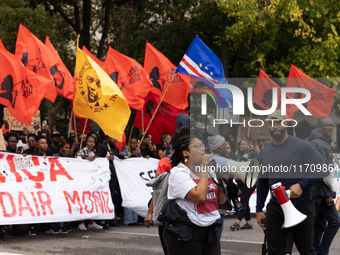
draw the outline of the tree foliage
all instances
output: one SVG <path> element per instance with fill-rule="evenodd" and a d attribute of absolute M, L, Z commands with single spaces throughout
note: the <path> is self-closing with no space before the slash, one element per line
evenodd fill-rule
<path fill-rule="evenodd" d="M 257 76 L 261 66 L 269 75 L 283 77 L 287 77 L 292 62 L 312 78 L 331 77 L 339 77 L 340 73 L 339 64 L 339 40 L 340 18 L 339 5 L 333 1 L 323 0 L 241 0 L 218 1 L 219 8 L 228 14 L 230 25 L 226 29 L 226 38 L 229 44 L 230 55 L 234 60 L 231 67 L 234 77 Z"/>

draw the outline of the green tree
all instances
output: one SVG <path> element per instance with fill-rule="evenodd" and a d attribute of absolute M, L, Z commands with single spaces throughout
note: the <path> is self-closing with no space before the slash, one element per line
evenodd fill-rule
<path fill-rule="evenodd" d="M 339 5 L 333 1 L 321 0 L 274 0 L 270 1 L 260 0 L 227 0 L 218 2 L 220 9 L 227 13 L 230 21 L 230 26 L 226 27 L 226 39 L 229 44 L 230 57 L 234 60 L 229 67 L 234 77 L 257 76 L 261 66 L 271 76 L 287 77 L 292 62 L 312 78 L 331 77 L 336 77 L 340 76 L 339 61 L 339 38 L 338 33 L 340 25 Z"/>

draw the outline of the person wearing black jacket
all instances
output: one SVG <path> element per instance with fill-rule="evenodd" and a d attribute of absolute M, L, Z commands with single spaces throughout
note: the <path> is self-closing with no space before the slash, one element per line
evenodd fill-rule
<path fill-rule="evenodd" d="M 48 150 L 48 142 L 46 137 L 42 136 L 37 138 L 37 150 L 32 153 L 32 155 L 39 156 L 52 156 L 52 155 Z"/>
<path fill-rule="evenodd" d="M 329 253 L 329 248 L 340 226 L 340 217 L 334 204 L 335 192 L 330 189 L 322 180 L 312 188 L 312 195 L 316 208 L 316 218 L 314 230 L 314 235 L 315 239 L 314 246 L 316 252 L 323 255 Z M 312 131 L 309 140 L 323 157 L 327 165 L 333 165 L 333 159 L 330 146 L 329 144 L 333 129 L 333 125 L 332 120 L 328 117 L 321 117 L 318 121 L 318 127 Z"/>
<path fill-rule="evenodd" d="M 13 153 L 18 153 L 17 150 L 17 145 L 19 138 L 18 134 L 14 132 L 10 132 L 6 134 L 5 139 L 6 140 L 8 144 L 6 148 L 6 152 Z M 25 234 L 19 227 L 19 225 L 12 225 L 12 230 L 11 235 L 14 236 L 25 236 Z M 4 239 L 5 237 L 3 231 L 3 226 L 0 225 L 0 239 Z"/>
<path fill-rule="evenodd" d="M 53 154 L 53 156 L 58 157 L 68 157 L 71 146 L 69 142 L 65 141 L 60 144 L 60 149 L 59 153 Z"/>
<path fill-rule="evenodd" d="M 252 146 L 250 146 L 250 142 L 249 139 L 246 138 L 241 140 L 239 150 L 239 158 L 242 157 L 246 158 L 247 159 L 253 159 L 257 157 L 257 154 Z"/>
<path fill-rule="evenodd" d="M 47 153 L 51 155 L 52 155 L 59 152 L 60 148 L 59 146 L 60 142 L 60 139 L 61 135 L 59 131 L 53 131 L 53 132 L 50 137 L 51 143 L 52 144 L 48 145 Z"/>
<path fill-rule="evenodd" d="M 24 151 L 23 154 L 32 155 L 37 149 L 37 136 L 34 134 L 29 134 L 27 139 L 29 148 Z"/>
<path fill-rule="evenodd" d="M 41 136 L 37 138 L 37 149 L 34 151 L 28 151 L 28 154 L 26 149 L 26 154 L 31 155 L 40 156 L 44 156 L 44 157 L 53 155 L 48 152 L 48 142 L 46 137 L 42 136 Z M 29 224 L 29 230 L 28 234 L 35 237 L 36 233 L 37 224 Z"/>
<path fill-rule="evenodd" d="M 119 184 L 115 169 L 114 162 L 114 156 L 116 156 L 121 159 L 125 159 L 123 155 L 120 155 L 119 150 L 115 145 L 116 140 L 106 135 L 105 134 L 104 139 L 102 144 L 98 145 L 97 150 L 96 156 L 101 157 L 108 157 L 109 162 L 109 166 L 111 173 L 111 178 L 109 182 L 109 186 L 113 203 L 116 205 L 118 205 L 116 209 L 117 212 L 121 212 L 121 205 L 122 201 Z M 115 226 L 119 226 L 115 221 L 113 218 L 111 221 L 105 221 L 103 228 L 105 229 L 109 229 L 110 225 Z"/>

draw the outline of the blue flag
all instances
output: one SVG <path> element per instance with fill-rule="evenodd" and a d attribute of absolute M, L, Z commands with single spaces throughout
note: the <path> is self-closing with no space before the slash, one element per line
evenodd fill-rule
<path fill-rule="evenodd" d="M 196 36 L 183 57 L 176 70 L 175 73 L 179 73 L 189 75 L 197 78 L 201 81 L 196 82 L 194 87 L 198 88 L 204 91 L 211 96 L 218 107 L 223 108 L 232 108 L 233 99 L 232 95 L 229 89 L 215 89 L 215 83 L 222 83 L 226 84 L 228 83 L 224 76 L 224 72 L 222 64 L 220 60 L 217 56 L 209 47 L 205 45 L 203 41 L 202 41 L 197 34 Z"/>
<path fill-rule="evenodd" d="M 198 35 L 196 36 L 188 49 L 186 53 L 183 57 L 176 70 L 175 73 L 180 73 L 211 80 L 215 78 L 225 78 L 222 64 L 220 60 L 212 50 L 204 44 L 204 42 L 200 39 Z"/>

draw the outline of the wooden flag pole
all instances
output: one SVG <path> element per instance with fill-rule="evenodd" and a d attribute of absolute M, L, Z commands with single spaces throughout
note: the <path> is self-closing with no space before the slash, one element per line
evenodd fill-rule
<path fill-rule="evenodd" d="M 73 115 L 73 111 L 71 111 L 70 121 L 69 124 L 68 137 L 69 139 L 70 135 L 72 122 Z"/>
<path fill-rule="evenodd" d="M 86 125 L 87 127 L 88 118 L 86 118 L 85 123 L 83 130 L 81 139 L 79 151 L 80 149 L 81 151 L 83 139 L 85 133 Z"/>
<path fill-rule="evenodd" d="M 128 141 L 128 145 L 129 145 L 132 134 L 132 132 L 134 127 L 132 124 L 131 128 Z"/>
<path fill-rule="evenodd" d="M 144 133 L 143 132 L 143 136 L 137 149 L 137 150 L 139 149 L 142 142 L 145 136 L 146 133 L 147 135 L 147 132 L 157 112 L 165 96 L 165 95 L 167 92 L 175 76 L 175 73 L 174 73 L 167 87 L 160 100 L 160 101 L 157 106 L 146 129 Z"/>

